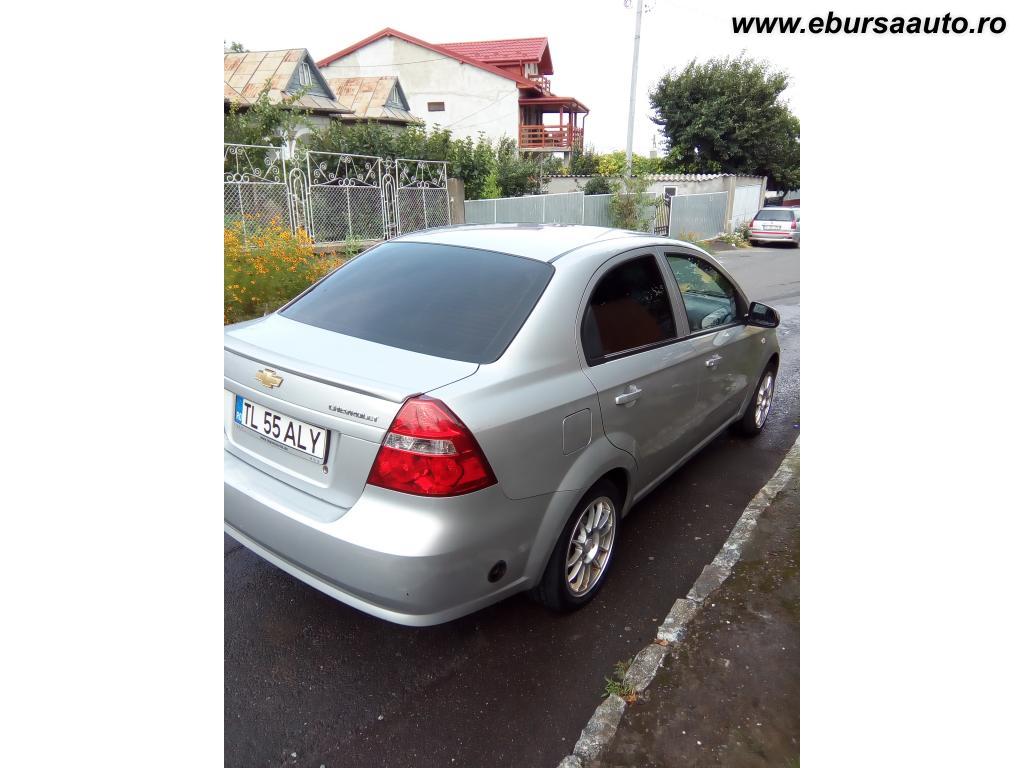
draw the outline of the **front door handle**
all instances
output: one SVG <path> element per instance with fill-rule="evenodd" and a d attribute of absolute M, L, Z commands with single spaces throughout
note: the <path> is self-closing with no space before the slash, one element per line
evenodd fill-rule
<path fill-rule="evenodd" d="M 706 360 L 705 363 L 706 367 L 710 368 L 714 368 L 716 365 L 722 358 L 721 356 L 716 354 Z"/>
<path fill-rule="evenodd" d="M 642 389 L 638 388 L 631 384 L 629 388 L 626 392 L 615 397 L 615 405 L 628 405 L 636 401 L 642 394 Z"/>

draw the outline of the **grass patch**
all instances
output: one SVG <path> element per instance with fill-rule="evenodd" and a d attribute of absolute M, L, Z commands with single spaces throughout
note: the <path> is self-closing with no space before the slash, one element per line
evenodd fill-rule
<path fill-rule="evenodd" d="M 605 677 L 605 686 L 604 690 L 605 696 L 617 695 L 631 703 L 636 700 L 636 692 L 633 686 L 624 682 L 625 675 L 630 665 L 630 661 L 618 661 L 615 666 L 613 677 L 609 678 Z"/>

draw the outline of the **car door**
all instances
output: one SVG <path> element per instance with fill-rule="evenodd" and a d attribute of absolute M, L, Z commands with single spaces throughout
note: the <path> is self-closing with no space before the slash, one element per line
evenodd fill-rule
<path fill-rule="evenodd" d="M 716 265 L 694 252 L 665 248 L 665 259 L 679 292 L 689 331 L 688 338 L 702 362 L 703 369 L 699 393 L 700 407 L 703 414 L 702 435 L 707 437 L 735 418 L 741 411 L 754 378 L 759 375 L 762 356 L 760 345 L 761 334 L 744 322 L 748 302 L 734 282 Z"/>
<path fill-rule="evenodd" d="M 682 301 L 668 289 L 672 285 L 656 249 L 643 249 L 622 254 L 601 265 L 589 283 L 580 312 L 579 339 L 583 369 L 597 390 L 605 433 L 613 444 L 631 453 L 637 461 L 637 491 L 641 492 L 676 464 L 695 442 L 693 431 L 700 419 L 698 400 L 703 364 L 690 344 L 680 339 L 687 329 L 680 327 Z"/>

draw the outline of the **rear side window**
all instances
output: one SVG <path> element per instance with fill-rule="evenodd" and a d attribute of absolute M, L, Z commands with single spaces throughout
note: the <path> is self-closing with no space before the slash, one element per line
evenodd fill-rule
<path fill-rule="evenodd" d="M 626 262 L 614 268 L 602 277 L 592 293 L 584 315 L 581 338 L 585 356 L 590 365 L 616 354 L 674 338 L 676 329 L 670 301 L 662 275 L 654 256 L 644 256 Z"/>
<path fill-rule="evenodd" d="M 384 243 L 342 267 L 280 312 L 290 319 L 349 336 L 438 357 L 477 363 L 494 362 L 507 348 L 535 306 L 555 270 L 550 264 L 502 253 L 437 244 Z"/>
<path fill-rule="evenodd" d="M 793 212 L 782 208 L 776 209 L 767 209 L 759 211 L 755 217 L 755 220 L 762 221 L 783 221 L 787 222 L 793 220 Z"/>

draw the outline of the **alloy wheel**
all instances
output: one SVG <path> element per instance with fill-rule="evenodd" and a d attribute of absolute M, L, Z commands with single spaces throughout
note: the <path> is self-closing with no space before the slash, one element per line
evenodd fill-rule
<path fill-rule="evenodd" d="M 770 410 L 773 398 L 774 384 L 774 378 L 773 374 L 769 372 L 762 380 L 757 393 L 754 416 L 755 424 L 759 429 L 763 426 Z"/>
<path fill-rule="evenodd" d="M 570 538 L 566 557 L 565 574 L 566 584 L 571 594 L 577 597 L 582 597 L 592 590 L 600 580 L 604 573 L 609 560 L 616 532 L 616 517 L 614 504 L 610 498 L 603 496 L 596 499 L 587 506 L 577 520 Z"/>

